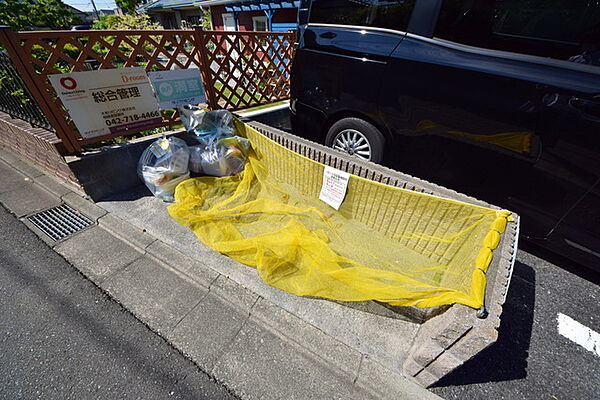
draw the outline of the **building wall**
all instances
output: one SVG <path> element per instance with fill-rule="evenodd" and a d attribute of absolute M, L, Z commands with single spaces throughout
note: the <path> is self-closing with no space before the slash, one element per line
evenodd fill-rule
<path fill-rule="evenodd" d="M 148 14 L 154 22 L 158 22 L 166 29 L 177 29 L 176 23 L 175 12 L 159 12 L 150 10 Z"/>
<path fill-rule="evenodd" d="M 244 11 L 239 13 L 238 18 L 238 29 L 241 31 L 253 31 L 253 26 L 252 17 L 257 16 L 265 16 L 264 11 Z M 297 9 L 282 9 L 276 11 L 273 17 L 272 23 L 295 23 L 297 19 Z M 227 13 L 224 6 L 220 5 L 211 7 L 211 13 L 213 24 L 213 29 L 218 30 L 224 30 L 222 14 Z"/>
<path fill-rule="evenodd" d="M 202 14 L 200 8 L 193 8 L 195 9 L 175 10 L 163 11 L 159 12 L 150 10 L 148 14 L 152 17 L 153 21 L 159 22 L 166 29 L 182 29 L 182 21 L 186 21 L 186 27 L 190 28 L 198 23 Z M 189 18 L 191 17 L 198 17 L 196 18 Z"/>

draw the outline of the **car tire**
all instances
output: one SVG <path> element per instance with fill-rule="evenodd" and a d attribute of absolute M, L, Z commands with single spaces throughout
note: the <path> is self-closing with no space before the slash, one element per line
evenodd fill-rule
<path fill-rule="evenodd" d="M 326 145 L 343 152 L 377 163 L 379 163 L 383 160 L 385 139 L 381 132 L 374 126 L 370 123 L 361 119 L 352 117 L 342 119 L 333 124 L 328 131 L 325 142 Z M 368 150 L 368 156 L 365 154 Z"/>

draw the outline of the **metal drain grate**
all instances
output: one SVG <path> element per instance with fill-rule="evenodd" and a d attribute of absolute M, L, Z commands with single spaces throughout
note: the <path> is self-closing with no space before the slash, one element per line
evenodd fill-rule
<path fill-rule="evenodd" d="M 93 222 L 67 205 L 64 204 L 59 206 L 46 210 L 28 217 L 28 220 L 39 229 L 55 241 L 60 240 L 81 230 L 93 224 Z"/>

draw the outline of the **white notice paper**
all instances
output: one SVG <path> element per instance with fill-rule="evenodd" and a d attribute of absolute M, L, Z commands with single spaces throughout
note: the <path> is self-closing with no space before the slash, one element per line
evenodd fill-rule
<path fill-rule="evenodd" d="M 323 182 L 319 198 L 321 200 L 328 204 L 337 210 L 340 208 L 346 194 L 350 174 L 325 165 L 323 177 Z"/>

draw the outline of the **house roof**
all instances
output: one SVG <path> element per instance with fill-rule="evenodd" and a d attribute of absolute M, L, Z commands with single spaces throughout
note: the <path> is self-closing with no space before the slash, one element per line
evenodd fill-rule
<path fill-rule="evenodd" d="M 139 12 L 145 12 L 153 10 L 182 8 L 187 7 L 197 7 L 217 5 L 225 5 L 228 11 L 240 11 L 261 10 L 291 8 L 295 8 L 299 7 L 300 0 L 253 0 L 249 1 L 239 0 L 155 0 L 142 5 L 136 9 Z"/>
<path fill-rule="evenodd" d="M 196 0 L 194 5 L 201 6 L 222 5 L 222 4 L 235 3 L 240 2 L 240 0 Z"/>
<path fill-rule="evenodd" d="M 199 7 L 204 6 L 221 5 L 225 5 L 228 12 L 235 11 L 267 10 L 270 9 L 298 8 L 300 1 L 298 0 L 224 0 L 198 0 L 193 4 Z"/>
<path fill-rule="evenodd" d="M 164 9 L 170 9 L 188 7 L 194 7 L 194 0 L 157 0 L 155 1 L 151 1 L 138 7 L 137 10 L 139 12 L 146 12 L 151 10 Z"/>

